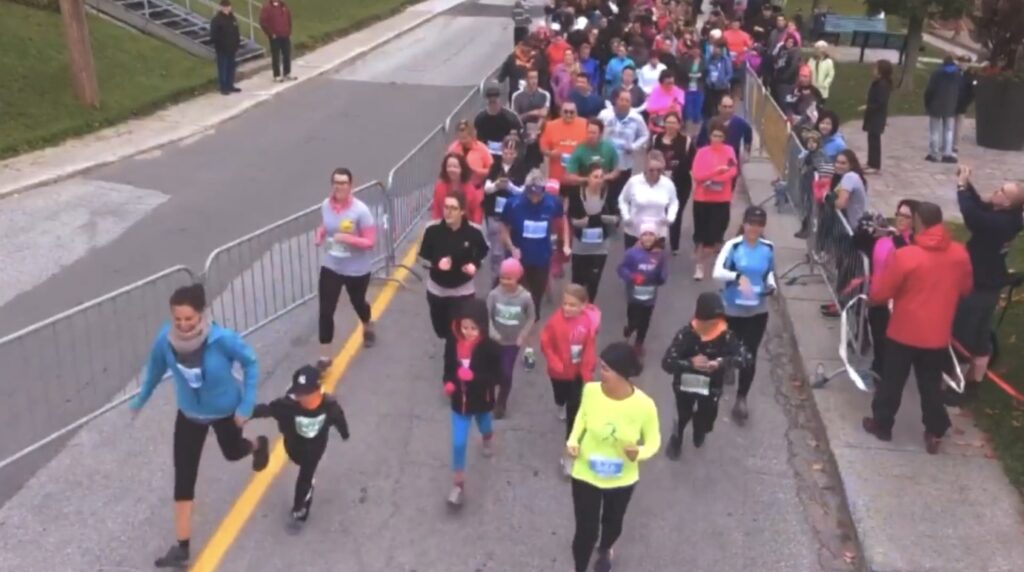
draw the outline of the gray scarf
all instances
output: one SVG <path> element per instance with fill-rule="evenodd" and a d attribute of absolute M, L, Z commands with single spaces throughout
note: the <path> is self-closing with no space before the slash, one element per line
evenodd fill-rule
<path fill-rule="evenodd" d="M 172 326 L 168 335 L 168 340 L 177 355 L 188 355 L 193 353 L 200 349 L 205 342 L 210 330 L 210 322 L 204 314 L 196 328 L 184 335 Z"/>

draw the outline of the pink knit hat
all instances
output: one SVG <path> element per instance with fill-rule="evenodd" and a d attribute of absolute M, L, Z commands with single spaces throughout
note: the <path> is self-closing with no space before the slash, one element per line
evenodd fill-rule
<path fill-rule="evenodd" d="M 514 279 L 518 281 L 522 276 L 524 272 L 523 266 L 518 259 L 512 258 L 507 258 L 501 263 L 499 273 L 500 277 L 505 277 Z"/>

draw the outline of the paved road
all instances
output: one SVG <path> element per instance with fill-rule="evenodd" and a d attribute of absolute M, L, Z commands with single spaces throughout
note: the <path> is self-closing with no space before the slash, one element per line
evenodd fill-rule
<path fill-rule="evenodd" d="M 206 134 L 0 203 L 0 224 L 15 231 L 0 242 L 0 259 L 12 261 L 12 269 L 0 279 L 0 337 L 179 263 L 200 271 L 210 250 L 314 204 L 327 193 L 330 170 L 342 164 L 354 168 L 358 182 L 384 178 L 392 167 L 445 118 L 465 95 L 501 62 L 511 46 L 511 26 L 507 6 L 465 4 L 330 74 L 314 78 Z M 0 447 L 0 459 L 106 403 L 136 375 L 142 364 L 122 357 L 127 348 L 144 347 L 160 322 L 169 289 L 189 280 L 179 275 L 159 289 L 128 301 L 142 318 L 129 329 L 120 329 L 108 310 L 90 314 L 89 320 L 61 326 L 58 336 L 30 340 L 32 344 L 0 346 L 0 417 L 10 423 Z M 0 472 L 0 501 L 7 499 L 54 451 L 48 450 Z M 39 346 L 52 348 L 64 358 L 52 361 Z M 32 385 L 5 381 L 33 379 Z"/>

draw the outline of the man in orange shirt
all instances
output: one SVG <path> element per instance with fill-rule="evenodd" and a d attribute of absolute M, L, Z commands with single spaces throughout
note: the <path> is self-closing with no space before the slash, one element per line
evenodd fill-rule
<path fill-rule="evenodd" d="M 728 28 L 722 35 L 729 53 L 732 55 L 734 72 L 731 82 L 733 97 L 737 98 L 741 90 L 746 70 L 745 64 L 747 53 L 754 45 L 752 37 L 741 28 L 741 22 L 738 18 L 731 21 Z"/>
<path fill-rule="evenodd" d="M 569 158 L 576 147 L 586 139 L 587 121 L 578 117 L 575 101 L 565 101 L 561 107 L 561 118 L 546 123 L 539 142 L 541 151 L 548 159 L 548 174 L 549 178 L 562 181 Z"/>

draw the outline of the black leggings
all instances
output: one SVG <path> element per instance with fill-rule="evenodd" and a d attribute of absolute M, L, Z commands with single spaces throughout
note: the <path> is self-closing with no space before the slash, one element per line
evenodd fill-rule
<path fill-rule="evenodd" d="M 550 264 L 543 266 L 524 265 L 523 284 L 526 289 L 530 292 L 535 308 L 535 321 L 539 321 L 543 296 L 548 286 L 551 266 Z"/>
<path fill-rule="evenodd" d="M 674 389 L 677 412 L 678 424 L 676 428 L 676 435 L 681 439 L 685 429 L 692 418 L 693 422 L 695 435 L 705 435 L 711 432 L 718 414 L 718 396 L 704 395 Z"/>
<path fill-rule="evenodd" d="M 371 309 L 366 299 L 366 295 L 370 281 L 370 273 L 360 276 L 347 276 L 339 274 L 325 267 L 321 267 L 318 290 L 319 294 L 319 340 L 321 344 L 328 344 L 332 342 L 334 337 L 334 316 L 340 295 L 343 288 L 347 290 L 350 302 L 361 322 L 365 324 L 371 321 Z"/>
<path fill-rule="evenodd" d="M 472 299 L 474 295 L 443 297 L 427 292 L 427 298 L 431 322 L 436 336 L 445 341 L 442 369 L 442 384 L 446 382 L 444 377 L 447 373 L 456 369 L 453 364 L 449 363 L 451 357 L 455 352 L 450 351 L 449 345 L 454 343 L 453 334 L 453 314 L 460 304 L 467 300 Z"/>
<path fill-rule="evenodd" d="M 672 252 L 677 252 L 680 248 L 682 224 L 685 207 L 690 197 L 691 192 L 689 188 L 683 184 L 683 181 L 675 181 L 678 202 L 679 206 L 676 217 L 670 224 L 669 229 L 669 239 Z"/>
<path fill-rule="evenodd" d="M 580 406 L 582 396 L 583 382 L 579 377 L 574 380 L 561 380 L 551 379 L 553 394 L 556 405 L 566 407 L 566 439 L 571 434 L 576 416 Z"/>
<path fill-rule="evenodd" d="M 880 379 L 883 373 L 885 347 L 887 340 L 886 333 L 890 317 L 890 312 L 887 306 L 870 306 L 868 310 L 868 320 L 872 341 L 872 346 L 873 356 L 871 369 Z"/>
<path fill-rule="evenodd" d="M 599 285 L 608 255 L 600 254 L 593 254 L 585 255 L 573 254 L 571 258 L 572 282 L 584 286 L 587 290 L 591 302 L 595 301 L 597 296 Z"/>
<path fill-rule="evenodd" d="M 175 472 L 174 483 L 174 501 L 194 501 L 195 488 L 201 455 L 211 425 L 223 455 L 228 461 L 237 461 L 246 457 L 252 452 L 254 446 L 252 442 L 244 438 L 242 430 L 236 423 L 233 417 L 226 417 L 207 423 L 191 420 L 179 410 L 175 422 L 173 440 L 173 456 Z"/>
<path fill-rule="evenodd" d="M 630 301 L 627 305 L 627 324 L 626 328 L 628 334 L 636 333 L 636 343 L 641 346 L 644 343 L 650 324 L 654 309 L 654 304 L 646 305 Z"/>
<path fill-rule="evenodd" d="M 768 312 L 756 315 L 747 317 L 727 317 L 728 328 L 734 332 L 750 353 L 751 360 L 748 366 L 739 370 L 739 379 L 737 396 L 746 397 L 751 387 L 755 375 L 758 350 L 766 330 L 768 318 Z"/>
<path fill-rule="evenodd" d="M 603 554 L 612 548 L 622 532 L 623 522 L 635 485 L 623 487 L 602 489 L 591 484 L 574 478 L 572 482 L 572 494 L 575 518 L 575 533 L 572 546 L 576 572 L 587 572 L 591 555 L 600 534 L 599 552 Z"/>
<path fill-rule="evenodd" d="M 879 170 L 881 169 L 881 133 L 875 133 L 867 132 L 868 151 L 867 166 L 874 169 Z"/>
<path fill-rule="evenodd" d="M 314 439 L 300 445 L 286 445 L 286 451 L 289 457 L 300 469 L 295 483 L 293 511 L 298 511 L 304 508 L 309 509 L 312 503 L 312 497 L 313 481 L 317 467 L 326 449 L 327 439 L 318 440 Z"/>

